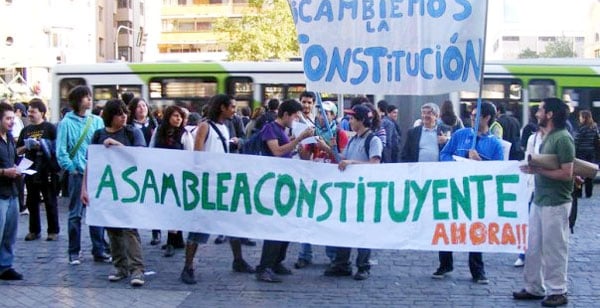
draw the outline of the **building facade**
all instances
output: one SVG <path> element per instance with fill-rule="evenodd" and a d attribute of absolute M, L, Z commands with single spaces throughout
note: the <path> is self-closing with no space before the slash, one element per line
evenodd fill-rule
<path fill-rule="evenodd" d="M 186 59 L 205 60 L 217 60 L 226 58 L 225 46 L 220 45 L 216 35 L 212 29 L 214 23 L 221 18 L 239 18 L 250 11 L 248 0 L 163 0 L 161 10 L 161 23 L 160 36 L 158 43 L 159 59 L 173 59 L 182 60 Z"/>

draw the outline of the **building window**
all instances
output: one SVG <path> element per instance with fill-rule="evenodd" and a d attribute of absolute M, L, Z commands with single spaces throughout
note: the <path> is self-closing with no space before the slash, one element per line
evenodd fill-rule
<path fill-rule="evenodd" d="M 548 36 L 540 36 L 539 39 L 540 41 L 547 42 L 554 42 L 556 39 L 556 37 Z"/>
<path fill-rule="evenodd" d="M 122 26 L 126 27 L 130 29 L 132 28 L 132 22 L 128 21 L 118 21 L 117 23 L 117 27 Z"/>
<path fill-rule="evenodd" d="M 118 0 L 118 8 L 131 8 L 131 0 Z"/>
<path fill-rule="evenodd" d="M 104 7 L 100 6 L 98 8 L 98 21 L 101 22 L 103 21 L 103 14 L 104 16 L 103 8 Z"/>
<path fill-rule="evenodd" d="M 143 16 L 144 14 L 144 2 L 140 2 L 140 15 Z"/>
<path fill-rule="evenodd" d="M 517 42 L 521 39 L 517 36 L 503 36 L 502 40 L 505 41 L 510 41 Z"/>
<path fill-rule="evenodd" d="M 12 0 L 7 0 L 5 1 L 6 5 L 11 5 L 12 4 Z"/>
<path fill-rule="evenodd" d="M 118 50 L 118 57 L 121 61 L 122 60 L 129 62 L 131 59 L 131 54 L 132 48 L 130 47 L 119 47 Z"/>
<path fill-rule="evenodd" d="M 596 58 L 600 58 L 600 49 L 595 49 L 594 52 L 594 57 Z"/>
<path fill-rule="evenodd" d="M 181 6 L 186 5 L 187 5 L 187 1 L 185 0 L 178 0 L 178 5 L 183 5 Z"/>
<path fill-rule="evenodd" d="M 104 47 L 104 39 L 102 38 L 98 38 L 98 53 L 99 57 L 103 57 L 105 56 Z"/>
<path fill-rule="evenodd" d="M 575 42 L 579 43 L 583 43 L 585 39 L 584 37 L 575 37 Z"/>
<path fill-rule="evenodd" d="M 599 42 L 600 40 L 600 34 L 599 33 L 595 33 L 595 42 Z"/>

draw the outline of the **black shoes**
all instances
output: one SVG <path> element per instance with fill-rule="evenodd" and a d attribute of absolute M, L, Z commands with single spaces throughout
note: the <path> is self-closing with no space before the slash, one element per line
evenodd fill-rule
<path fill-rule="evenodd" d="M 175 253 L 174 249 L 175 249 L 173 245 L 167 245 L 165 249 L 164 256 L 165 257 L 172 257 Z"/>
<path fill-rule="evenodd" d="M 352 269 L 349 267 L 330 266 L 324 271 L 324 275 L 326 276 L 333 277 L 352 276 Z"/>
<path fill-rule="evenodd" d="M 21 280 L 23 279 L 23 275 L 17 272 L 12 268 L 10 268 L 6 270 L 0 275 L 0 280 Z"/>
<path fill-rule="evenodd" d="M 446 275 L 447 274 L 453 271 L 453 269 L 449 268 L 439 268 L 432 274 L 432 278 L 435 279 L 443 279 Z"/>
<path fill-rule="evenodd" d="M 25 236 L 24 240 L 27 241 L 33 241 L 39 239 L 40 239 L 40 235 L 39 233 L 35 234 L 37 233 L 29 233 Z"/>
<path fill-rule="evenodd" d="M 253 247 L 257 245 L 258 244 L 254 241 L 247 238 L 243 238 L 239 241 L 241 241 L 241 244 L 246 246 Z"/>
<path fill-rule="evenodd" d="M 95 255 L 93 258 L 94 262 L 105 263 L 111 263 L 112 261 L 112 260 L 111 256 L 105 253 L 99 255 Z"/>
<path fill-rule="evenodd" d="M 152 240 L 150 241 L 150 245 L 154 246 L 160 244 L 161 240 L 161 234 L 160 232 L 156 233 L 153 230 L 152 235 Z"/>
<path fill-rule="evenodd" d="M 281 278 L 278 277 L 272 270 L 267 268 L 266 270 L 260 271 L 256 273 L 256 278 L 258 281 L 272 283 L 278 283 L 282 282 Z"/>
<path fill-rule="evenodd" d="M 297 269 L 301 269 L 306 267 L 312 263 L 304 259 L 298 259 L 297 262 L 294 263 L 294 267 Z"/>
<path fill-rule="evenodd" d="M 354 280 L 358 280 L 359 281 L 368 279 L 370 276 L 370 271 L 366 269 L 359 269 L 355 275 L 353 276 Z"/>
<path fill-rule="evenodd" d="M 545 298 L 541 303 L 542 306 L 547 307 L 556 307 L 565 305 L 569 302 L 568 301 L 566 294 L 553 294 L 555 295 L 550 295 Z"/>
<path fill-rule="evenodd" d="M 234 272 L 243 273 L 256 273 L 256 270 L 245 261 L 246 260 L 240 259 L 242 260 L 234 260 L 232 266 L 232 268 Z"/>
<path fill-rule="evenodd" d="M 523 289 L 522 290 L 515 292 L 513 292 L 513 298 L 517 300 L 540 300 L 544 298 L 544 296 L 542 295 L 536 295 L 528 292 L 527 290 Z"/>
<path fill-rule="evenodd" d="M 184 267 L 180 276 L 180 279 L 186 284 L 196 284 L 197 282 L 195 278 L 194 270 L 195 269 L 191 268 Z"/>
<path fill-rule="evenodd" d="M 214 241 L 214 243 L 218 245 L 221 244 L 225 243 L 227 240 L 226 236 L 222 235 L 219 235 Z"/>
<path fill-rule="evenodd" d="M 278 275 L 291 275 L 292 273 L 293 272 L 282 264 L 280 263 L 273 268 L 273 272 Z"/>

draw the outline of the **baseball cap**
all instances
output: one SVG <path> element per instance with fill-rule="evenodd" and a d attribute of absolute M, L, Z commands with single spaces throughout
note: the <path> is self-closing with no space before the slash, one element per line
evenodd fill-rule
<path fill-rule="evenodd" d="M 373 118 L 373 114 L 369 108 L 363 105 L 357 105 L 352 108 L 352 109 L 348 110 L 344 110 L 346 114 L 353 115 L 357 120 L 362 121 L 364 120 Z"/>
<path fill-rule="evenodd" d="M 324 110 L 327 111 L 331 112 L 335 115 L 337 115 L 337 107 L 335 103 L 330 101 L 323 101 L 322 104 Z"/>

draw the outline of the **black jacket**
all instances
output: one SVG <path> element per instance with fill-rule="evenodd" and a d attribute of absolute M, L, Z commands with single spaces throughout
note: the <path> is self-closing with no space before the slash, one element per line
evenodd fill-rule
<path fill-rule="evenodd" d="M 419 158 L 419 145 L 423 126 L 419 126 L 410 129 L 407 134 L 407 138 L 402 152 L 402 162 L 418 162 Z M 451 131 L 451 127 L 443 124 L 437 124 L 437 135 L 445 134 L 450 131 Z M 440 152 L 442 150 L 445 144 L 438 144 Z"/>

